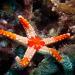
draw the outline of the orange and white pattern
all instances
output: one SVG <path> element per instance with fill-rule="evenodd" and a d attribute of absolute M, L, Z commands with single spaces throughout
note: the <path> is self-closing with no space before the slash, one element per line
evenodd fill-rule
<path fill-rule="evenodd" d="M 33 57 L 36 52 L 40 52 L 41 51 L 49 53 L 59 62 L 62 60 L 62 56 L 60 54 L 56 49 L 52 48 L 48 48 L 46 45 L 58 42 L 59 41 L 61 41 L 70 37 L 70 33 L 68 33 L 57 36 L 49 38 L 50 37 L 46 38 L 42 38 L 37 35 L 34 29 L 26 19 L 24 19 L 24 17 L 20 15 L 19 14 L 18 18 L 20 22 L 23 26 L 27 34 L 27 37 L 25 37 L 15 34 L 14 33 L 3 30 L 0 30 L 0 35 L 6 36 L 7 37 L 18 42 L 19 42 L 24 45 L 27 45 L 28 47 L 25 53 L 23 58 L 21 60 L 20 57 L 16 56 L 16 58 L 15 58 L 17 62 L 18 62 L 21 67 L 25 67 L 28 66 L 29 63 Z"/>

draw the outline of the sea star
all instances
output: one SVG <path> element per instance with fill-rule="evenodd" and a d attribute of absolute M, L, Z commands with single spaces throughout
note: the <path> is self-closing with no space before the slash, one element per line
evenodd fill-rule
<path fill-rule="evenodd" d="M 28 37 L 24 37 L 11 32 L 10 32 L 0 29 L 0 35 L 6 36 L 7 37 L 15 41 L 19 42 L 24 45 L 27 45 L 28 47 L 25 53 L 23 58 L 21 60 L 19 56 L 15 56 L 17 57 L 15 58 L 17 62 L 18 62 L 21 67 L 25 67 L 28 66 L 29 63 L 33 57 L 36 52 L 40 52 L 40 51 L 49 53 L 54 57 L 55 57 L 58 62 L 60 62 L 62 59 L 62 57 L 56 49 L 52 48 L 48 48 L 46 45 L 58 42 L 59 41 L 61 41 L 65 39 L 70 37 L 70 33 L 63 34 L 58 36 L 53 37 L 49 38 L 51 37 L 46 38 L 42 38 L 40 37 L 36 34 L 34 29 L 26 19 L 24 19 L 24 17 L 20 15 L 19 14 L 18 18 L 20 22 L 23 26 L 26 32 L 27 36 Z"/>

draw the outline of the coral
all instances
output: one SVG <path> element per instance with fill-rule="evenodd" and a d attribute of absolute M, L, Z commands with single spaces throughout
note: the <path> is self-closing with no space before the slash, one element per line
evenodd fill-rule
<path fill-rule="evenodd" d="M 71 65 L 73 65 L 71 61 L 68 56 L 64 55 L 63 54 L 63 58 L 64 60 L 60 63 L 62 63 L 65 73 L 65 75 L 73 75 L 73 66 Z"/>
<path fill-rule="evenodd" d="M 57 0 L 51 0 L 51 1 L 56 7 L 55 11 L 56 10 L 60 12 L 63 12 L 69 14 L 75 14 L 75 8 L 70 6 L 70 4 L 66 3 L 61 3 Z M 71 0 L 71 2 L 72 2 L 72 1 Z"/>
<path fill-rule="evenodd" d="M 50 75 L 56 73 L 58 70 L 58 66 L 56 64 L 55 60 L 50 56 L 46 56 L 40 63 L 37 68 L 33 69 L 31 73 L 29 74 L 32 75 Z"/>
<path fill-rule="evenodd" d="M 29 74 L 32 75 L 64 75 L 62 74 L 69 75 L 67 74 L 72 75 L 73 75 L 73 71 L 72 64 L 68 56 L 64 55 L 61 56 L 64 58 L 63 63 L 62 61 L 60 65 L 59 63 L 57 64 L 58 63 L 54 60 L 56 59 L 54 59 L 50 56 L 46 56 L 41 62 L 42 63 L 39 63 L 38 67 L 32 70 L 33 71 Z M 62 67 L 61 65 L 62 63 Z M 61 68 L 60 69 L 60 67 L 61 67 Z M 63 70 L 62 71 L 62 69 L 63 69 Z"/>
<path fill-rule="evenodd" d="M 72 7 L 67 5 L 68 4 L 62 3 L 60 3 L 57 8 L 57 10 L 62 11 L 69 14 L 75 14 L 75 8 Z"/>

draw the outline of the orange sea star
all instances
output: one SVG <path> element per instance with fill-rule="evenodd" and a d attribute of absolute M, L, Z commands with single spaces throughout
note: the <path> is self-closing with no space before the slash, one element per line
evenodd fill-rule
<path fill-rule="evenodd" d="M 15 58 L 17 62 L 18 62 L 21 67 L 25 67 L 28 66 L 29 63 L 33 57 L 36 52 L 40 52 L 40 51 L 49 53 L 54 57 L 55 57 L 58 62 L 60 62 L 62 59 L 62 57 L 56 49 L 52 48 L 48 48 L 46 45 L 54 43 L 65 39 L 70 37 L 70 33 L 63 34 L 58 36 L 53 37 L 49 38 L 51 37 L 46 38 L 42 38 L 40 37 L 36 34 L 34 29 L 29 23 L 25 18 L 24 20 L 24 16 L 23 18 L 20 14 L 18 17 L 18 18 L 20 22 L 23 26 L 26 32 L 27 36 L 28 37 L 24 37 L 11 32 L 10 32 L 0 29 L 0 35 L 6 36 L 7 37 L 18 42 L 19 42 L 24 45 L 27 45 L 28 47 L 25 53 L 23 58 L 21 60 L 20 57 L 16 56 L 16 58 Z"/>

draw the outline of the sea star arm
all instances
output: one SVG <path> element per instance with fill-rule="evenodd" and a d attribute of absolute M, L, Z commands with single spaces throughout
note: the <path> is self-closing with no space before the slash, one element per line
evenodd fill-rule
<path fill-rule="evenodd" d="M 19 15 L 18 18 L 20 22 L 23 26 L 26 32 L 28 37 L 33 37 L 31 36 L 35 37 L 36 35 L 35 31 L 34 30 L 34 29 L 27 20 L 27 18 L 26 20 L 23 16 Z"/>
<path fill-rule="evenodd" d="M 63 35 L 56 36 L 49 38 L 43 38 L 43 40 L 45 43 L 47 45 L 55 43 L 61 41 L 70 37 L 70 33 L 65 33 L 67 34 L 61 34 Z"/>
<path fill-rule="evenodd" d="M 21 59 L 17 56 L 15 57 L 17 58 L 15 58 L 17 62 L 18 62 L 21 67 L 25 67 L 28 66 L 28 65 L 36 52 L 36 50 L 32 47 L 28 47 L 25 53 L 23 58 Z"/>
<path fill-rule="evenodd" d="M 0 29 L 0 35 L 7 37 L 12 40 L 16 41 L 24 45 L 26 45 L 28 42 L 28 38 L 21 36 L 11 32 L 3 30 L 4 29 Z"/>
<path fill-rule="evenodd" d="M 53 48 L 49 48 L 45 46 L 44 46 L 38 51 L 40 52 L 44 53 L 42 52 L 49 53 L 59 62 L 62 60 L 62 57 L 57 50 Z"/>

